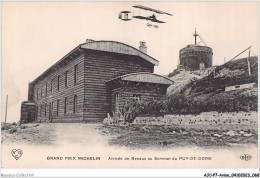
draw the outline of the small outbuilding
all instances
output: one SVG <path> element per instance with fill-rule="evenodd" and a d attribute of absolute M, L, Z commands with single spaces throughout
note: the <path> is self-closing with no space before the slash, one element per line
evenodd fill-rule
<path fill-rule="evenodd" d="M 167 89 L 169 86 L 173 84 L 173 81 L 167 78 L 153 73 L 148 73 L 145 72 L 141 73 L 133 73 L 124 75 L 108 81 L 107 83 L 110 93 L 111 108 L 111 112 L 114 111 L 116 112 L 124 107 L 124 105 L 130 102 L 137 101 L 149 101 L 153 99 L 158 100 L 162 99 L 166 97 Z"/>
<path fill-rule="evenodd" d="M 21 123 L 28 123 L 35 122 L 37 118 L 37 107 L 34 103 L 26 101 L 24 101 L 23 103 L 22 101 L 21 108 L 21 117 L 20 119 Z"/>

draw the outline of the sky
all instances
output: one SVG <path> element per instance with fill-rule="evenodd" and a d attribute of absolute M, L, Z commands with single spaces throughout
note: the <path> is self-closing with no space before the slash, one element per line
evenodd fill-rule
<path fill-rule="evenodd" d="M 252 45 L 252 52 L 257 55 L 258 53 L 258 15 L 257 2 L 2 2 L 2 84 L 1 119 L 4 120 L 6 96 L 8 93 L 8 103 L 7 122 L 19 121 L 20 117 L 21 102 L 28 100 L 28 83 L 32 81 L 78 45 L 84 43 L 86 39 L 118 41 L 129 45 L 138 48 L 140 41 L 146 41 L 147 49 L 149 55 L 159 60 L 159 66 L 155 67 L 155 73 L 162 75 L 170 73 L 177 67 L 179 57 L 179 50 L 190 44 L 194 44 L 194 37 L 192 36 L 195 28 L 204 39 L 208 46 L 213 49 L 213 65 L 220 65 L 224 63 L 224 57 L 229 60 L 248 47 Z M 118 18 L 119 12 L 127 10 L 133 12 L 129 15 L 139 15 L 148 16 L 154 14 L 147 11 L 139 10 L 131 7 L 135 5 L 141 5 L 146 6 L 173 14 L 173 16 L 155 14 L 158 19 L 167 22 L 163 24 L 159 24 L 159 28 L 149 28 L 146 24 L 150 21 L 134 19 L 130 21 L 123 21 Z M 249 54 L 243 54 L 242 58 Z"/>

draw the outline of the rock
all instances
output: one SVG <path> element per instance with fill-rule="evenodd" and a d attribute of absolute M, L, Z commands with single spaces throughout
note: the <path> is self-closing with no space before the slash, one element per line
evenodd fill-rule
<path fill-rule="evenodd" d="M 162 145 L 167 146 L 168 142 L 167 144 L 167 141 L 164 141 L 163 140 Z"/>
<path fill-rule="evenodd" d="M 185 135 L 189 132 L 184 131 L 180 133 L 184 134 L 182 135 Z"/>
<path fill-rule="evenodd" d="M 5 124 L 1 126 L 1 130 L 7 130 L 11 128 L 11 125 L 7 124 Z"/>
<path fill-rule="evenodd" d="M 24 125 L 21 125 L 20 127 L 21 129 L 25 129 L 28 128 Z"/>
<path fill-rule="evenodd" d="M 254 134 L 250 133 L 246 134 L 248 133 L 244 134 L 243 136 L 248 137 L 252 136 Z"/>
<path fill-rule="evenodd" d="M 12 134 L 18 130 L 15 128 L 11 128 L 9 131 L 10 134 Z"/>
<path fill-rule="evenodd" d="M 13 125 L 17 125 L 14 121 L 12 124 Z"/>
<path fill-rule="evenodd" d="M 219 138 L 223 136 L 223 135 L 218 134 L 214 134 L 214 136 Z"/>
<path fill-rule="evenodd" d="M 37 124 L 33 127 L 38 127 L 40 125 L 38 124 Z"/>
<path fill-rule="evenodd" d="M 141 129 L 141 131 L 149 132 L 150 131 L 149 128 L 148 128 L 145 126 L 144 125 Z"/>
<path fill-rule="evenodd" d="M 173 131 L 171 132 L 169 133 L 171 134 L 175 134 L 177 132 Z"/>
<path fill-rule="evenodd" d="M 181 129 L 177 128 L 175 128 L 174 131 L 180 133 L 181 133 Z"/>
<path fill-rule="evenodd" d="M 242 135 L 246 132 L 243 131 L 238 132 Z"/>
<path fill-rule="evenodd" d="M 226 133 L 225 134 L 229 136 L 235 136 L 240 134 L 236 134 L 238 133 L 232 130 L 231 130 Z"/>

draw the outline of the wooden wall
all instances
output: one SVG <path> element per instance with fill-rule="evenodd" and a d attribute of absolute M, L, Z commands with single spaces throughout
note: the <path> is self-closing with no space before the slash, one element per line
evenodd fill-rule
<path fill-rule="evenodd" d="M 163 85 L 149 84 L 148 87 L 145 83 L 137 85 L 136 84 L 132 85 L 130 84 L 127 86 L 123 86 L 112 90 L 112 104 L 111 102 L 112 107 L 112 111 L 115 111 L 115 103 L 116 93 L 120 94 L 119 95 L 119 107 L 121 110 L 126 103 L 127 102 L 133 102 L 133 95 L 136 94 L 141 96 L 141 101 L 150 101 L 154 99 L 155 100 L 160 100 L 166 97 L 167 87 L 169 86 L 165 85 Z"/>
<path fill-rule="evenodd" d="M 77 119 L 82 120 L 83 118 L 84 91 L 84 53 L 81 53 L 68 63 L 65 64 L 61 67 L 57 69 L 42 80 L 37 82 L 34 86 L 34 96 L 33 98 L 34 102 L 38 107 L 38 120 L 43 120 L 49 119 L 51 107 L 51 103 L 53 102 L 53 108 L 51 114 L 51 119 L 72 119 L 76 120 Z M 78 64 L 78 78 L 77 83 L 74 83 L 74 66 Z M 77 95 L 77 109 L 76 113 L 73 113 L 73 107 L 74 95 Z M 68 97 L 67 112 L 65 115 L 64 111 L 65 97 Z M 65 86 L 65 72 L 68 71 L 68 83 L 66 88 Z M 59 100 L 59 113 L 57 116 L 57 100 Z M 58 76 L 60 76 L 60 85 L 58 91 Z M 39 96 L 37 99 L 37 91 L 39 88 Z M 47 84 L 47 96 L 46 93 L 46 82 Z M 45 107 L 47 106 L 46 113 L 45 117 Z M 51 81 L 52 83 L 52 93 L 51 90 Z"/>
<path fill-rule="evenodd" d="M 148 72 L 153 73 L 154 69 L 154 65 L 141 58 L 137 56 L 133 56 L 129 55 L 112 53 L 108 52 L 97 51 L 85 49 L 85 61 L 84 65 L 85 71 L 84 94 L 84 119 L 89 120 L 103 120 L 107 116 L 107 112 L 111 112 L 111 94 L 106 84 L 107 81 L 125 74 L 140 72 Z"/>

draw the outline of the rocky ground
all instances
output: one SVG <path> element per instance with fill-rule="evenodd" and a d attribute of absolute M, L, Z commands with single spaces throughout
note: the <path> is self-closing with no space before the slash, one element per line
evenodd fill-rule
<path fill-rule="evenodd" d="M 116 126 L 109 126 L 101 124 L 79 123 L 51 123 L 29 124 L 24 124 L 20 126 L 14 123 L 12 124 L 6 124 L 2 123 L 2 144 L 8 145 L 15 144 L 44 145 L 57 145 L 77 144 L 82 145 L 89 144 L 87 145 L 99 144 L 120 147 L 121 146 L 134 149 L 155 148 L 189 147 L 217 148 L 218 147 L 237 147 L 252 145 L 257 145 L 258 135 L 257 126 L 251 126 L 249 125 L 241 127 L 236 127 L 231 125 L 213 126 L 198 125 L 188 126 L 158 126 L 138 125 Z"/>
<path fill-rule="evenodd" d="M 201 70 L 193 71 L 182 71 L 179 73 L 173 76 L 169 77 L 170 79 L 174 81 L 174 83 L 170 86 L 168 87 L 167 92 L 168 95 L 172 95 L 177 93 L 181 90 L 189 83 L 192 81 L 198 80 L 201 79 L 206 76 L 212 71 L 216 68 L 215 67 L 211 67 L 200 71 Z"/>
<path fill-rule="evenodd" d="M 54 128 L 52 125 L 44 124 L 25 124 L 19 125 L 16 123 L 11 123 L 13 124 L 7 123 L 8 124 L 1 123 L 1 132 L 2 136 L 1 141 L 2 144 L 25 144 L 23 143 L 29 144 L 38 145 L 42 144 L 49 145 L 54 143 L 55 139 L 53 138 L 53 134 Z"/>
<path fill-rule="evenodd" d="M 242 129 L 231 126 L 221 126 L 216 128 L 216 126 L 210 126 L 205 128 L 205 125 L 197 125 L 192 127 L 180 126 L 152 126 L 130 125 L 128 126 L 100 126 L 99 128 L 101 133 L 106 136 L 110 137 L 109 141 L 110 145 L 125 146 L 135 148 L 159 148 L 184 147 L 201 147 L 205 148 L 230 147 L 237 147 L 252 145 L 257 145 L 258 136 L 257 127 L 246 126 Z"/>

